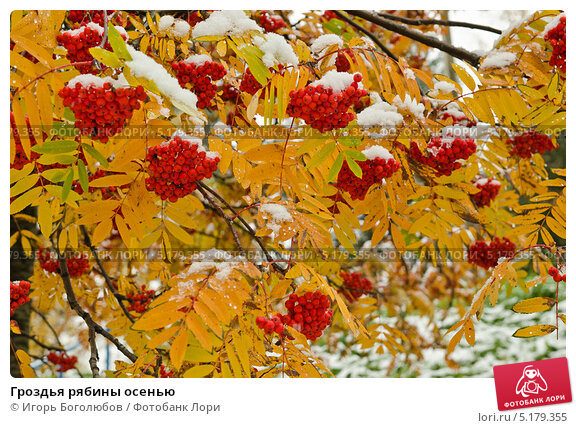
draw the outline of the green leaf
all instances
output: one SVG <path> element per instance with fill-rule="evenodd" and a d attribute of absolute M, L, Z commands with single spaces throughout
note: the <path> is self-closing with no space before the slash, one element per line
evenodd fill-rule
<path fill-rule="evenodd" d="M 350 169 L 354 174 L 356 176 L 359 178 L 362 178 L 362 170 L 360 166 L 358 165 L 354 159 L 347 157 L 346 156 L 346 161 Z"/>
<path fill-rule="evenodd" d="M 356 147 L 361 144 L 361 140 L 359 137 L 353 136 L 339 136 L 338 138 L 338 142 L 343 145 L 347 147 L 355 148 Z"/>
<path fill-rule="evenodd" d="M 328 31 L 338 35 L 342 35 L 342 31 L 339 27 L 335 21 L 339 21 L 335 19 L 331 19 L 330 21 L 322 24 L 323 28 Z"/>
<path fill-rule="evenodd" d="M 260 84 L 264 86 L 267 82 L 270 77 L 271 77 L 271 73 L 267 66 L 262 62 L 261 57 L 263 56 L 263 52 L 258 48 L 254 46 L 246 46 L 241 49 L 241 53 L 242 53 L 249 67 L 251 72 L 255 78 Z"/>
<path fill-rule="evenodd" d="M 123 65 L 122 61 L 119 59 L 115 52 L 111 52 L 102 48 L 95 47 L 89 49 L 91 55 L 97 60 L 103 64 L 109 67 L 114 68 L 121 68 Z"/>
<path fill-rule="evenodd" d="M 65 165 L 67 165 L 75 163 L 77 159 L 75 156 L 67 154 L 43 154 L 36 162 L 45 165 L 50 165 L 58 163 Z"/>
<path fill-rule="evenodd" d="M 326 160 L 333 152 L 335 150 L 336 146 L 334 141 L 331 141 L 323 147 L 315 154 L 312 157 L 307 164 L 307 169 L 311 169 L 316 167 Z"/>
<path fill-rule="evenodd" d="M 64 180 L 62 191 L 62 199 L 61 197 L 62 202 L 65 202 L 71 190 L 74 176 L 73 168 L 68 168 L 68 172 Z"/>
<path fill-rule="evenodd" d="M 331 168 L 328 174 L 327 178 L 327 182 L 331 182 L 335 180 L 343 165 L 344 158 L 344 154 L 342 152 L 337 155 L 337 156 L 334 163 Z"/>
<path fill-rule="evenodd" d="M 52 141 L 46 142 L 39 146 L 35 146 L 30 149 L 36 153 L 45 154 L 54 154 L 71 153 L 75 151 L 78 147 L 78 142 L 71 140 L 56 140 Z"/>
<path fill-rule="evenodd" d="M 106 158 L 99 152 L 93 147 L 88 144 L 84 143 L 83 142 L 82 146 L 84 150 L 85 151 L 96 160 L 105 168 L 109 167 L 108 166 L 108 162 Z"/>
<path fill-rule="evenodd" d="M 118 57 L 127 61 L 132 61 L 133 59 L 127 49 L 125 42 L 118 31 L 112 23 L 108 23 L 108 39 L 113 50 L 118 56 Z"/>
<path fill-rule="evenodd" d="M 346 149 L 348 150 L 344 150 L 344 153 L 347 158 L 349 158 L 353 159 L 357 161 L 364 161 L 367 159 L 365 155 L 361 152 L 354 150 Z"/>
<path fill-rule="evenodd" d="M 72 110 L 68 107 L 67 106 L 64 110 L 63 119 L 64 119 L 70 122 L 76 122 L 77 119 L 76 119 L 75 115 Z"/>
<path fill-rule="evenodd" d="M 52 125 L 51 134 L 52 136 L 61 137 L 70 137 L 76 135 L 77 131 L 73 124 L 68 123 L 61 121 L 54 120 Z M 66 115 L 66 109 L 65 112 Z"/>
<path fill-rule="evenodd" d="M 89 183 L 88 174 L 85 163 L 80 159 L 78 161 L 78 165 L 77 165 L 79 181 L 84 192 L 88 192 L 89 190 Z"/>
<path fill-rule="evenodd" d="M 54 168 L 52 169 L 46 170 L 41 173 L 41 176 L 54 183 L 60 182 L 64 180 L 67 170 L 62 168 Z"/>

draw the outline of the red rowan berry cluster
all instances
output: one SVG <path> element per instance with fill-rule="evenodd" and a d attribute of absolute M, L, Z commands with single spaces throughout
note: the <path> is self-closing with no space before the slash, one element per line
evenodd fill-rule
<path fill-rule="evenodd" d="M 343 166 L 338 175 L 336 186 L 339 190 L 348 192 L 353 200 L 363 200 L 371 185 L 381 183 L 383 179 L 391 177 L 400 167 L 400 163 L 393 158 L 384 148 L 380 150 L 384 153 L 379 157 L 358 162 L 362 170 L 362 178 L 357 177 L 351 170 L 346 162 Z"/>
<path fill-rule="evenodd" d="M 131 117 L 134 111 L 140 107 L 140 102 L 146 100 L 147 96 L 143 87 L 116 88 L 112 86 L 113 80 L 89 75 L 81 75 L 72 79 L 65 87 L 60 90 L 59 95 L 63 100 L 63 104 L 71 109 L 74 113 L 76 118 L 75 127 L 81 131 L 82 135 L 87 135 L 106 143 L 110 137 L 119 133 Z"/>
<path fill-rule="evenodd" d="M 328 21 L 332 19 L 339 19 L 337 15 L 331 10 L 325 10 L 322 16 L 322 18 Z"/>
<path fill-rule="evenodd" d="M 211 177 L 217 166 L 220 159 L 215 152 L 206 152 L 201 145 L 201 141 L 181 133 L 168 141 L 148 149 L 146 159 L 149 163 L 148 170 L 149 176 L 145 180 L 148 191 L 153 191 L 164 200 L 168 199 L 171 202 L 175 202 L 179 199 L 193 192 L 196 188 L 196 181 Z"/>
<path fill-rule="evenodd" d="M 262 88 L 262 86 L 256 79 L 250 70 L 251 69 L 247 69 L 244 75 L 240 84 L 240 91 L 249 93 L 250 95 L 254 95 L 258 90 Z"/>
<path fill-rule="evenodd" d="M 202 12 L 198 10 L 188 15 L 187 21 L 191 27 L 193 27 L 198 23 L 205 20 L 205 19 L 201 13 Z M 212 12 L 212 10 L 207 10 L 203 12 Z"/>
<path fill-rule="evenodd" d="M 226 74 L 226 70 L 221 64 L 211 61 L 207 55 L 193 55 L 186 60 L 172 63 L 172 67 L 181 86 L 184 87 L 190 85 L 191 90 L 197 95 L 198 99 L 197 104 L 198 108 L 208 108 L 212 106 L 212 101 L 216 94 L 218 87 L 210 80 L 221 80 Z"/>
<path fill-rule="evenodd" d="M 333 195 L 327 197 L 330 199 L 335 202 L 334 203 L 329 209 L 332 214 L 336 214 L 340 213 L 340 211 L 338 207 L 337 202 L 340 202 L 349 206 L 348 202 L 345 199 L 340 191 L 339 191 Z"/>
<path fill-rule="evenodd" d="M 174 376 L 174 374 L 170 371 L 168 371 L 166 367 L 162 364 L 159 369 L 158 373 L 158 377 L 161 378 L 173 378 Z"/>
<path fill-rule="evenodd" d="M 528 159 L 534 154 L 538 153 L 542 154 L 546 152 L 555 149 L 554 145 L 550 137 L 545 134 L 534 132 L 536 131 L 531 130 L 515 136 L 513 139 L 508 139 L 507 143 L 512 146 L 510 151 L 510 155 Z"/>
<path fill-rule="evenodd" d="M 10 281 L 10 316 L 12 317 L 17 308 L 26 303 L 30 301 L 29 295 L 31 283 L 27 281 Z"/>
<path fill-rule="evenodd" d="M 259 90 L 263 87 L 257 80 L 254 76 L 249 68 L 248 68 L 244 74 L 239 87 L 240 91 L 248 93 L 251 95 L 253 95 Z M 277 71 L 272 67 L 268 69 L 273 73 L 278 73 L 283 76 L 284 72 L 284 67 L 281 63 L 277 65 Z M 263 90 L 259 98 L 264 98 L 265 94 Z"/>
<path fill-rule="evenodd" d="M 78 360 L 76 356 L 69 356 L 64 352 L 57 352 L 51 351 L 46 357 L 48 361 L 55 365 L 59 366 L 56 371 L 62 373 L 74 368 Z"/>
<path fill-rule="evenodd" d="M 95 23 L 91 22 L 77 29 L 64 31 L 57 36 L 57 42 L 66 48 L 67 52 L 66 57 L 71 63 L 80 62 L 92 61 L 93 57 L 88 49 L 98 47 L 101 43 L 104 31 L 102 27 Z M 81 74 L 90 73 L 95 74 L 99 72 L 91 62 L 90 64 L 76 65 L 75 67 Z M 116 27 L 121 29 L 121 35 L 124 40 L 128 38 L 122 27 Z M 112 50 L 108 41 L 104 44 L 104 49 Z"/>
<path fill-rule="evenodd" d="M 238 99 L 240 92 L 238 89 L 231 84 L 227 83 L 225 83 L 222 87 L 222 91 L 221 98 L 223 101 L 234 100 Z"/>
<path fill-rule="evenodd" d="M 554 281 L 557 282 L 563 281 L 566 282 L 566 274 L 562 274 L 557 268 L 553 267 L 551 267 L 548 272 L 553 278 Z"/>
<path fill-rule="evenodd" d="M 507 238 L 501 239 L 497 236 L 494 240 L 488 243 L 485 241 L 478 241 L 469 247 L 468 258 L 469 262 L 487 269 L 497 266 L 499 259 L 503 257 L 511 257 L 514 253 L 517 246 Z"/>
<path fill-rule="evenodd" d="M 10 111 L 10 123 L 12 132 L 12 136 L 14 140 L 15 144 L 15 154 L 14 159 L 10 166 L 10 168 L 21 170 L 24 166 L 40 157 L 40 154 L 32 151 L 30 152 L 31 158 L 27 157 L 22 146 L 20 137 L 18 129 L 17 129 L 13 113 Z M 26 118 L 27 130 L 30 140 L 32 148 L 37 144 L 30 126 L 28 118 Z"/>
<path fill-rule="evenodd" d="M 371 101 L 369 96 L 366 96 L 361 98 L 361 99 L 354 103 L 353 108 L 356 113 L 360 112 L 371 105 Z"/>
<path fill-rule="evenodd" d="M 372 283 L 369 278 L 363 277 L 362 273 L 356 272 L 341 272 L 340 275 L 343 280 L 343 289 L 341 289 L 341 293 L 351 302 L 353 302 L 360 298 L 362 295 L 369 294 L 374 288 Z"/>
<path fill-rule="evenodd" d="M 282 315 L 278 314 L 268 318 L 262 316 L 256 317 L 256 323 L 258 327 L 264 330 L 266 334 L 270 334 L 274 333 L 282 334 L 284 330 L 284 325 L 282 321 Z"/>
<path fill-rule="evenodd" d="M 77 23 L 82 24 L 89 22 L 93 22 L 100 25 L 104 25 L 104 10 L 68 10 L 68 20 L 73 23 Z M 114 10 L 106 10 L 109 18 L 114 12 Z"/>
<path fill-rule="evenodd" d="M 357 102 L 369 92 L 358 87 L 363 77 L 358 73 L 353 75 L 332 71 L 327 73 L 327 86 L 324 86 L 324 78 L 299 90 L 290 92 L 290 101 L 286 111 L 288 115 L 302 119 L 313 128 L 324 133 L 332 130 L 346 127 L 350 121 L 354 119 L 354 114 L 348 111 L 351 106 Z M 336 91 L 330 85 L 332 79 L 337 80 L 336 87 L 343 82 L 349 83 L 345 89 Z"/>
<path fill-rule="evenodd" d="M 474 120 L 470 120 L 465 114 L 451 111 L 444 111 L 440 116 L 440 120 L 448 120 L 450 117 L 452 120 L 452 124 L 457 125 L 464 126 L 469 128 L 477 125 L 477 122 Z"/>
<path fill-rule="evenodd" d="M 411 142 L 409 153 L 412 158 L 421 163 L 427 165 L 436 170 L 435 174 L 437 177 L 444 176 L 448 176 L 455 170 L 461 168 L 462 164 L 457 161 L 462 160 L 467 160 L 476 150 L 476 143 L 472 139 L 432 137 L 427 146 L 427 157 L 423 154 L 418 146 L 415 142 Z"/>
<path fill-rule="evenodd" d="M 258 24 L 263 28 L 265 32 L 275 32 L 281 28 L 286 27 L 286 24 L 282 18 L 278 16 L 269 15 L 269 11 L 264 10 L 259 13 L 257 20 Z"/>
<path fill-rule="evenodd" d="M 333 314 L 330 308 L 330 301 L 327 296 L 317 291 L 315 292 L 308 292 L 302 296 L 297 296 L 295 293 L 291 294 L 285 304 L 288 311 L 288 315 L 282 315 L 282 322 L 292 327 L 303 334 L 310 340 L 315 340 L 321 336 L 323 330 L 331 323 Z"/>
<path fill-rule="evenodd" d="M 545 39 L 549 41 L 553 49 L 551 57 L 549 62 L 551 66 L 558 67 L 565 73 L 566 71 L 566 17 L 562 15 L 556 27 L 547 32 Z"/>
<path fill-rule="evenodd" d="M 155 296 L 155 290 L 146 290 L 146 285 L 141 285 L 141 291 L 134 293 L 127 293 L 126 297 L 130 302 L 130 304 L 126 306 L 127 310 L 132 312 L 143 313 L 147 311 L 149 305 Z"/>
<path fill-rule="evenodd" d="M 78 277 L 86 273 L 90 270 L 90 265 L 86 255 L 82 254 L 83 255 L 73 255 L 67 258 L 66 262 L 70 276 L 73 277 Z M 43 269 L 48 272 L 60 274 L 60 266 L 56 255 L 46 248 L 39 248 L 38 252 L 37 259 Z"/>
<path fill-rule="evenodd" d="M 474 184 L 481 191 L 477 193 L 472 195 L 472 197 L 476 204 L 479 208 L 490 205 L 493 200 L 495 199 L 499 192 L 501 187 L 501 183 L 497 180 L 493 178 L 478 178 Z"/>
<path fill-rule="evenodd" d="M 336 70 L 339 72 L 348 72 L 351 66 L 350 62 L 346 56 L 346 54 L 351 58 L 353 62 L 355 62 L 355 58 L 351 50 L 352 49 L 346 49 L 338 52 L 335 62 Z"/>

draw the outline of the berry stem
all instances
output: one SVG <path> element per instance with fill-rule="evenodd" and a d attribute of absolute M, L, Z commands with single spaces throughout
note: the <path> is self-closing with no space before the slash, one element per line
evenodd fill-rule
<path fill-rule="evenodd" d="M 42 78 L 46 75 L 64 68 L 79 66 L 92 64 L 92 61 L 83 61 L 79 62 L 76 62 L 60 66 L 47 71 L 36 77 L 29 82 L 25 85 L 14 92 L 12 96 L 12 100 L 14 99 L 15 95 L 25 89 L 33 83 Z"/>

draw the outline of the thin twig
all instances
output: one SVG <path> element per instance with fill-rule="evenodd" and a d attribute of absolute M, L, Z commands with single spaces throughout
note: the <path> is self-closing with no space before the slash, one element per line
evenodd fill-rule
<path fill-rule="evenodd" d="M 48 345 L 44 343 L 39 340 L 34 336 L 21 332 L 19 335 L 27 338 L 31 340 L 41 347 L 48 350 L 61 352 L 65 352 L 65 349 L 62 347 L 58 347 L 50 345 Z"/>
<path fill-rule="evenodd" d="M 378 15 L 384 18 L 400 22 L 405 24 L 417 26 L 432 25 L 436 25 L 454 27 L 461 27 L 486 31 L 491 32 L 497 34 L 502 34 L 501 30 L 488 26 L 481 25 L 467 22 L 459 21 L 446 20 L 428 19 L 413 19 L 394 15 L 382 12 L 378 12 Z"/>
<path fill-rule="evenodd" d="M 133 353 L 116 338 L 100 325 L 96 323 L 89 313 L 82 308 L 77 299 L 71 283 L 70 274 L 67 266 L 65 254 L 61 253 L 59 248 L 55 245 L 55 250 L 57 254 L 60 268 L 60 275 L 62 279 L 67 298 L 70 308 L 74 310 L 85 322 L 89 329 L 94 328 L 95 332 L 103 336 L 108 340 L 115 345 L 118 350 L 134 363 L 137 359 L 137 356 Z M 57 240 L 59 240 L 62 229 L 61 225 L 57 231 Z"/>
<path fill-rule="evenodd" d="M 234 215 L 242 224 L 257 243 L 262 250 L 268 262 L 272 264 L 273 267 L 284 274 L 286 270 L 278 265 L 268 251 L 258 236 L 256 236 L 256 232 L 251 226 L 248 222 L 238 215 L 237 211 L 220 195 L 215 191 L 201 182 L 198 182 L 198 187 L 203 189 L 210 193 L 224 204 L 226 208 L 230 210 Z"/>
<path fill-rule="evenodd" d="M 132 316 L 126 308 L 123 302 L 124 296 L 118 293 L 104 267 L 101 261 L 95 248 L 92 243 L 86 227 L 85 225 L 80 225 L 81 229 L 84 235 L 84 242 L 89 248 L 99 268 L 99 273 L 104 277 L 106 285 L 110 291 L 116 299 L 120 307 L 128 319 L 133 323 L 136 322 Z"/>
<path fill-rule="evenodd" d="M 47 319 L 45 315 L 38 310 L 32 306 L 29 308 L 39 316 L 41 317 L 41 318 L 48 327 L 54 336 L 56 341 L 59 346 L 63 349 L 63 346 L 56 331 Z"/>
<path fill-rule="evenodd" d="M 382 42 L 377 36 L 339 11 L 337 9 L 332 11 L 342 20 L 346 22 L 355 28 L 359 31 L 363 33 L 369 38 L 388 56 L 395 61 L 398 61 L 398 59 Z"/>
<path fill-rule="evenodd" d="M 373 12 L 364 10 L 345 10 L 348 14 L 362 18 L 383 28 L 394 32 L 431 47 L 438 49 L 466 62 L 477 68 L 480 62 L 481 56 L 464 49 L 453 46 L 438 39 L 424 34 L 416 30 L 410 28 L 404 25 L 385 18 Z"/>
<path fill-rule="evenodd" d="M 221 206 L 215 201 L 211 194 L 207 193 L 204 188 L 199 186 L 198 189 L 204 198 L 215 208 L 219 215 L 223 218 L 232 234 L 233 238 L 243 257 L 245 257 L 248 261 L 248 255 L 241 243 L 238 235 L 233 225 L 233 220 L 223 211 Z"/>
<path fill-rule="evenodd" d="M 83 61 L 79 62 L 76 62 L 59 66 L 47 71 L 36 77 L 30 81 L 25 85 L 14 92 L 12 96 L 12 100 L 14 99 L 15 95 L 25 89 L 33 83 L 40 79 L 46 75 L 64 68 L 72 67 L 77 66 L 88 65 L 92 64 L 92 61 Z"/>

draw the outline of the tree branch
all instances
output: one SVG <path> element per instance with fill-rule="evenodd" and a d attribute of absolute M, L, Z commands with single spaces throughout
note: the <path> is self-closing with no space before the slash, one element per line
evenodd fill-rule
<path fill-rule="evenodd" d="M 346 22 L 355 28 L 359 31 L 363 33 L 369 38 L 388 56 L 392 59 L 398 62 L 398 59 L 374 34 L 339 11 L 337 9 L 332 11 L 342 20 Z"/>
<path fill-rule="evenodd" d="M 58 347 L 46 344 L 37 339 L 36 337 L 29 334 L 23 333 L 20 334 L 20 335 L 27 338 L 31 340 L 41 347 L 48 350 L 61 352 L 65 352 L 65 349 L 62 347 Z"/>
<path fill-rule="evenodd" d="M 456 58 L 463 60 L 476 68 L 478 67 L 481 56 L 464 49 L 453 46 L 438 39 L 426 35 L 420 32 L 388 19 L 382 17 L 370 11 L 360 10 L 345 10 L 351 15 L 356 16 L 364 19 L 390 31 L 400 34 L 425 45 L 435 48 L 447 53 Z"/>
<path fill-rule="evenodd" d="M 106 271 L 101 261 L 95 248 L 92 244 L 89 234 L 85 225 L 80 225 L 81 229 L 84 235 L 84 242 L 89 248 L 99 268 L 99 273 L 104 277 L 106 285 L 110 291 L 115 297 L 120 307 L 128 319 L 133 323 L 136 321 L 134 319 L 126 308 L 123 302 L 124 296 L 118 293 Z"/>
<path fill-rule="evenodd" d="M 104 49 L 104 45 L 105 45 L 108 38 L 108 15 L 107 10 L 103 10 L 103 37 L 99 47 Z"/>
<path fill-rule="evenodd" d="M 76 298 L 72 285 L 69 271 L 67 266 L 65 254 L 61 253 L 59 248 L 55 245 L 55 250 L 57 254 L 60 268 L 60 275 L 63 281 L 64 287 L 69 305 L 85 322 L 89 329 L 93 328 L 95 332 L 103 336 L 108 340 L 115 345 L 118 350 L 134 363 L 137 359 L 137 356 L 133 353 L 116 338 L 110 334 L 107 330 L 94 321 L 90 314 L 83 309 Z M 57 231 L 57 239 L 58 241 L 62 230 L 61 224 Z"/>
<path fill-rule="evenodd" d="M 56 341 L 59 346 L 63 349 L 63 346 L 59 338 L 57 333 L 54 328 L 47 319 L 45 315 L 31 305 L 30 308 L 31 310 L 41 317 L 41 318 L 48 327 L 54 336 Z"/>
<path fill-rule="evenodd" d="M 93 378 L 98 378 L 100 377 L 99 373 L 99 369 L 97 363 L 99 359 L 95 336 L 95 331 L 94 326 L 89 326 L 89 340 L 90 348 L 91 352 L 89 360 L 89 364 L 92 371 Z"/>
<path fill-rule="evenodd" d="M 448 26 L 453 27 L 461 27 L 481 30 L 490 32 L 501 35 L 502 31 L 493 27 L 476 24 L 460 21 L 443 20 L 429 19 L 413 19 L 394 15 L 382 12 L 378 12 L 378 15 L 384 18 L 391 20 L 400 22 L 405 24 L 417 26 L 432 25 Z"/>
<path fill-rule="evenodd" d="M 233 220 L 224 212 L 220 206 L 208 192 L 206 192 L 204 188 L 199 185 L 197 188 L 204 198 L 215 208 L 218 213 L 224 220 L 227 224 L 229 229 L 233 236 L 234 241 L 244 257 L 248 260 L 248 255 L 240 242 L 239 237 L 236 231 L 233 226 Z"/>
<path fill-rule="evenodd" d="M 256 234 L 255 230 L 251 227 L 249 223 L 245 221 L 242 217 L 238 215 L 237 211 L 229 205 L 227 201 L 215 191 L 201 182 L 198 182 L 198 186 L 210 193 L 218 199 L 234 214 L 234 218 L 238 219 L 257 243 L 262 250 L 268 262 L 272 264 L 273 267 L 284 274 L 285 274 L 287 270 L 279 266 L 274 260 L 264 245 L 261 240 Z"/>

